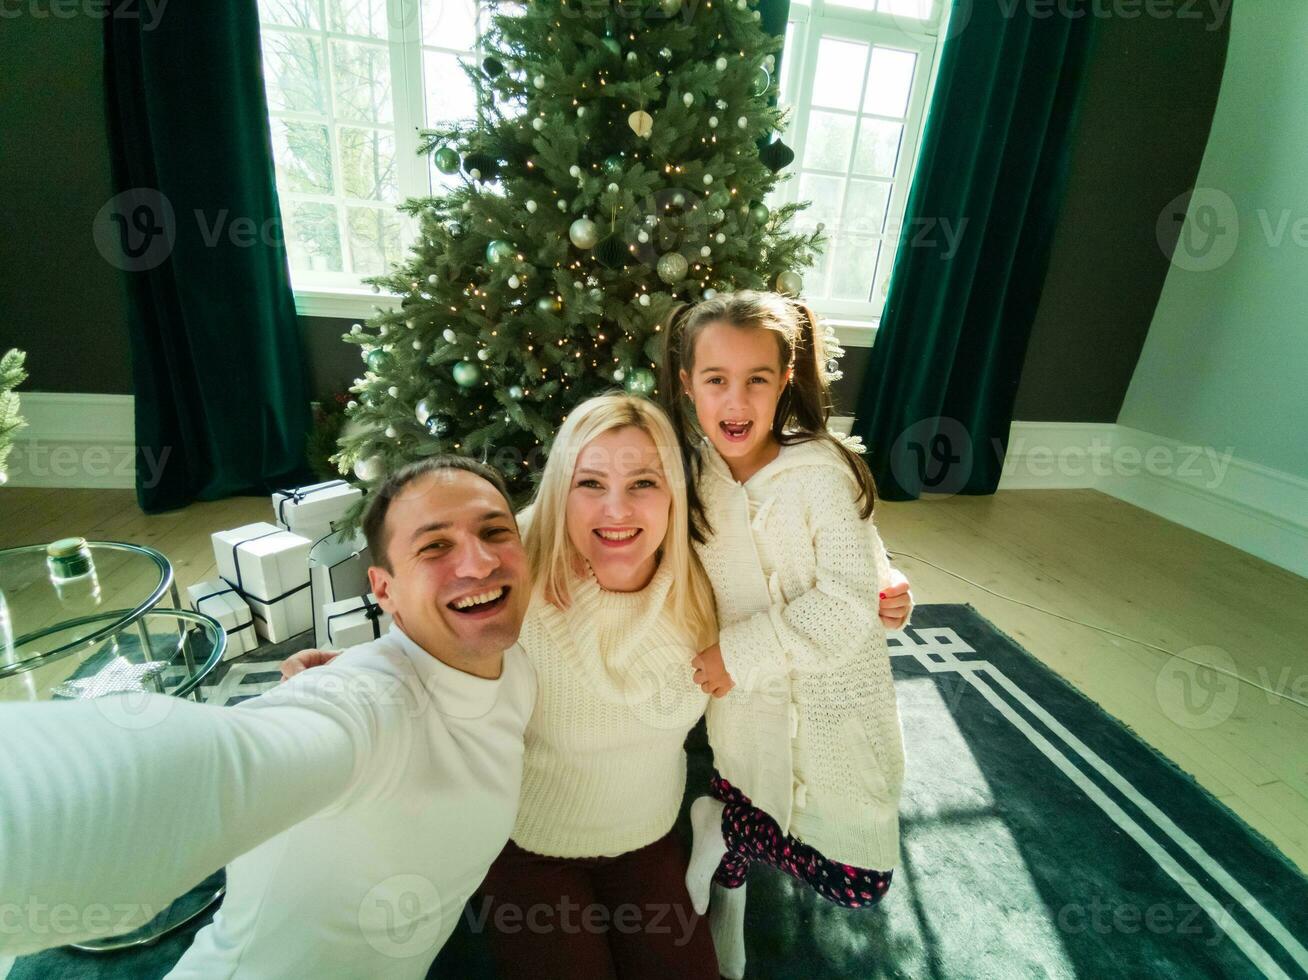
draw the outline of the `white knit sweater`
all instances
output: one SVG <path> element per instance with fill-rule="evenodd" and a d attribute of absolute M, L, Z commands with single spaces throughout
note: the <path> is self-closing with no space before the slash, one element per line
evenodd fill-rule
<path fill-rule="evenodd" d="M 673 574 L 665 564 L 640 592 L 618 593 L 601 589 L 593 575 L 574 583 L 571 607 L 564 611 L 540 599 L 532 602 L 519 641 L 535 668 L 538 682 L 537 704 L 527 727 L 521 800 L 512 840 L 530 852 L 557 857 L 615 856 L 652 843 L 671 830 L 684 792 L 686 777 L 685 737 L 704 711 L 707 697 L 693 682 L 690 661 L 698 651 L 686 630 L 665 610 Z"/>
<path fill-rule="evenodd" d="M 695 546 L 715 589 L 723 662 L 737 685 L 725 698 L 712 700 L 708 709 L 709 736 L 718 770 L 788 831 L 832 859 L 860 867 L 889 871 L 898 861 L 898 807 L 904 764 L 902 736 L 884 630 L 878 616 L 878 592 L 889 579 L 889 561 L 872 520 L 862 521 L 855 500 L 857 485 L 844 459 L 828 444 L 817 441 L 783 446 L 778 456 L 741 485 L 720 455 L 705 439 L 698 488 L 714 533 L 707 544 Z"/>

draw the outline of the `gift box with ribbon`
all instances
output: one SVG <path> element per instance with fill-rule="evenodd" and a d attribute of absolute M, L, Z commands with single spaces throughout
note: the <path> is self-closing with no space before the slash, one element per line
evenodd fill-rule
<path fill-rule="evenodd" d="M 341 650 L 379 638 L 391 625 L 391 617 L 376 604 L 374 596 L 370 593 L 327 605 L 324 610 L 326 620 L 328 641 L 324 649 Z"/>
<path fill-rule="evenodd" d="M 261 521 L 211 535 L 220 577 L 249 605 L 258 635 L 278 643 L 313 627 L 313 612 L 309 586 L 308 554 L 311 546 L 309 539 Z"/>
<path fill-rule="evenodd" d="M 192 585 L 187 589 L 191 608 L 216 620 L 224 629 L 228 640 L 223 660 L 231 660 L 255 649 L 258 643 L 254 627 L 253 616 L 249 607 L 232 586 L 219 579 Z"/>
<path fill-rule="evenodd" d="M 315 645 L 323 649 L 328 643 L 326 615 L 323 608 L 327 605 L 366 595 L 371 590 L 367 571 L 371 561 L 371 555 L 362 534 L 346 535 L 336 533 L 314 542 L 309 554 L 310 583 L 314 613 Z"/>
<path fill-rule="evenodd" d="M 362 496 L 362 490 L 343 480 L 335 480 L 306 486 L 275 491 L 270 497 L 277 525 L 315 542 L 331 533 L 333 522 L 339 522 Z"/>

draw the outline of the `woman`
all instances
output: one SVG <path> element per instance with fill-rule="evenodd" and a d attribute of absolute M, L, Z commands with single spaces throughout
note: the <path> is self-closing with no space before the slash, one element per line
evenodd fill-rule
<path fill-rule="evenodd" d="M 707 925 L 694 912 L 683 880 L 689 855 L 672 830 L 686 785 L 685 737 L 704 712 L 708 697 L 694 682 L 688 665 L 697 652 L 716 640 L 711 587 L 691 548 L 685 482 L 675 435 L 663 411 L 646 399 L 617 394 L 591 398 L 572 411 L 556 437 L 533 504 L 519 518 L 535 585 L 519 642 L 536 670 L 539 695 L 526 731 L 522 794 L 514 833 L 482 886 L 484 921 L 502 977 L 719 977 Z M 283 673 L 323 659 L 311 650 L 290 660 Z"/>

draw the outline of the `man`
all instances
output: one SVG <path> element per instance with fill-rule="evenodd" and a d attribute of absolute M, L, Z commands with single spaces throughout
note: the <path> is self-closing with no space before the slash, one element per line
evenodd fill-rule
<path fill-rule="evenodd" d="M 363 521 L 376 566 L 369 569 L 372 590 L 395 624 L 387 634 L 234 709 L 162 697 L 0 707 L 0 741 L 6 757 L 0 783 L 0 952 L 16 954 L 118 932 L 147 919 L 174 897 L 227 863 L 227 896 L 212 923 L 201 931 L 170 977 L 422 977 L 514 826 L 520 783 L 524 730 L 535 699 L 535 677 L 516 641 L 530 593 L 526 558 L 502 479 L 493 470 L 461 457 L 436 457 L 399 470 L 377 490 Z M 67 915 L 57 930 L 26 909 L 138 909 L 136 918 Z"/>

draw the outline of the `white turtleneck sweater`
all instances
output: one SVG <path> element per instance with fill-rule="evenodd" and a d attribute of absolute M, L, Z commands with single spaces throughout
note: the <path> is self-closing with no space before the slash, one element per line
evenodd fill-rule
<path fill-rule="evenodd" d="M 235 708 L 211 706 L 159 695 L 58 704 L 0 706 L 0 801 L 0 953 L 16 954 L 121 932 L 140 925 L 174 898 L 226 863 L 227 893 L 222 906 L 169 975 L 188 978 L 353 977 L 423 978 L 465 904 L 509 836 L 518 804 L 523 730 L 535 697 L 531 667 L 519 649 L 507 650 L 499 679 L 482 679 L 447 667 L 394 626 L 388 633 Z"/>
<path fill-rule="evenodd" d="M 704 712 L 708 697 L 693 682 L 690 662 L 697 652 L 693 638 L 665 610 L 673 573 L 662 565 L 645 588 L 632 594 L 602 590 L 593 575 L 574 583 L 571 607 L 563 611 L 539 598 L 532 603 L 519 640 L 536 670 L 538 699 L 527 728 L 521 801 L 512 839 L 527 851 L 555 857 L 615 856 L 652 843 L 672 829 L 684 792 L 686 776 L 685 736 Z"/>

